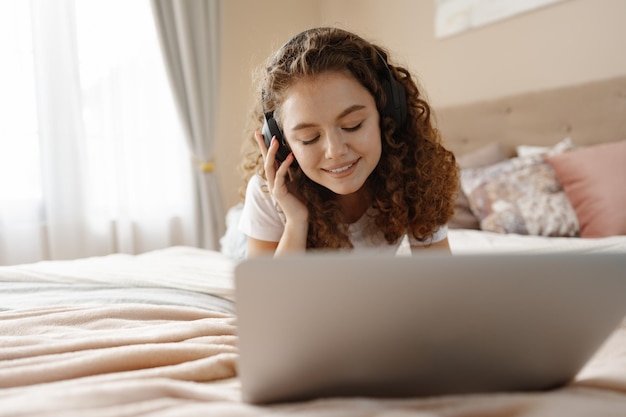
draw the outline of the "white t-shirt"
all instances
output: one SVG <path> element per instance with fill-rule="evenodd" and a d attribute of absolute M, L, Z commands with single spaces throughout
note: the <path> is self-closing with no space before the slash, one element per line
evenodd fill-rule
<path fill-rule="evenodd" d="M 264 241 L 278 242 L 283 234 L 285 223 L 285 218 L 274 199 L 270 194 L 263 191 L 264 180 L 256 174 L 250 180 L 247 186 L 244 206 L 239 221 L 239 230 L 247 236 Z M 372 227 L 374 216 L 376 212 L 374 208 L 370 208 L 359 220 L 349 226 L 350 241 L 355 249 L 376 249 L 391 253 L 396 253 L 406 237 L 392 244 L 387 243 L 382 234 Z M 432 239 L 422 242 L 410 237 L 409 241 L 412 246 L 420 246 L 441 241 L 447 237 L 447 226 L 445 225 L 435 231 Z M 370 230 L 375 230 L 373 234 Z"/>

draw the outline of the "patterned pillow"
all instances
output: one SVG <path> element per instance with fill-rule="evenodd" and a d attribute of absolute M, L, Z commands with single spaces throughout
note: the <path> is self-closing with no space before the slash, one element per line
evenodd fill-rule
<path fill-rule="evenodd" d="M 461 185 L 468 198 L 472 210 L 479 219 L 481 229 L 493 232 L 548 236 L 579 236 L 579 226 L 575 211 L 557 179 L 551 166 L 545 160 L 543 154 L 533 154 L 528 156 L 513 158 L 482 168 L 464 169 L 461 174 Z M 571 141 L 567 139 L 554 146 L 546 154 L 555 155 L 573 148 Z"/>
<path fill-rule="evenodd" d="M 457 158 L 458 166 L 462 169 L 483 167 L 507 159 L 507 155 L 502 147 L 499 143 L 494 142 Z M 456 197 L 454 216 L 448 221 L 448 227 L 452 229 L 458 228 L 471 229 L 480 229 L 479 219 L 475 216 L 470 207 L 468 199 L 464 192 L 460 189 Z"/>

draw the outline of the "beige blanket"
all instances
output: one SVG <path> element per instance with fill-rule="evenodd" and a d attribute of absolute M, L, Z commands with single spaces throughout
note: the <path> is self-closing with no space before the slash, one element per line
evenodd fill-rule
<path fill-rule="evenodd" d="M 570 386 L 552 392 L 483 394 L 407 399 L 338 398 L 269 406 L 254 406 L 241 403 L 237 377 L 236 322 L 234 316 L 189 307 L 123 304 L 68 306 L 18 310 L 0 313 L 0 416 L 99 416 L 255 416 L 259 415 L 280 416 L 290 415 L 320 417 L 399 416 L 626 416 L 626 325 L 619 328 L 603 348 Z"/>
<path fill-rule="evenodd" d="M 231 299 L 233 262 L 220 254 L 192 248 L 175 247 L 138 256 L 118 255 L 72 261 L 59 261 L 0 268 L 0 330 L 0 416 L 154 417 L 159 416 L 294 416 L 331 417 L 383 416 L 487 416 L 491 417 L 510 416 L 539 417 L 548 416 L 626 416 L 626 324 L 620 328 L 570 386 L 550 392 L 482 394 L 406 399 L 339 398 L 269 406 L 254 406 L 242 403 L 237 375 L 236 321 L 225 300 L 218 303 L 213 295 Z"/>

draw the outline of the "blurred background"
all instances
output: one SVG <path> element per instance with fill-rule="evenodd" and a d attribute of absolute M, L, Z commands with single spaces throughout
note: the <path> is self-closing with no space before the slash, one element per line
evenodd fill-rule
<path fill-rule="evenodd" d="M 626 75 L 626 2 L 622 0 L 562 0 L 445 36 L 437 36 L 436 17 L 453 3 L 460 6 L 477 3 L 469 0 L 186 0 L 210 14 L 211 43 L 204 46 L 210 51 L 212 104 L 205 113 L 211 145 L 195 152 L 189 140 L 191 133 L 181 106 L 181 94 L 172 93 L 174 59 L 163 54 L 167 30 L 155 23 L 155 10 L 161 11 L 161 22 L 167 21 L 168 7 L 183 2 L 153 0 L 0 0 L 0 211 L 0 265 L 116 253 L 137 253 L 174 245 L 190 245 L 218 249 L 226 211 L 240 201 L 241 178 L 238 167 L 245 126 L 257 92 L 251 75 L 274 50 L 299 31 L 315 26 L 332 25 L 350 30 L 389 49 L 396 63 L 408 67 L 419 80 L 435 111 L 452 106 Z M 197 191 L 198 178 L 210 177 L 210 198 Z M 485 4 L 497 5 L 503 2 L 485 0 Z M 538 3 L 510 0 L 505 3 Z"/>

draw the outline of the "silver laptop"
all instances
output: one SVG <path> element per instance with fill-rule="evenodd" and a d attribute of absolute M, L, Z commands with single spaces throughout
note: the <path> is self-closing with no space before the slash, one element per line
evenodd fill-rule
<path fill-rule="evenodd" d="M 626 256 L 622 254 L 564 254 L 543 255 L 433 255 L 414 257 L 384 257 L 373 255 L 322 254 L 277 258 L 256 258 L 242 262 L 236 267 L 235 274 L 240 379 L 244 401 L 255 403 L 293 401 L 332 396 L 410 397 L 478 392 L 544 390 L 561 386 L 571 381 L 626 316 Z"/>

